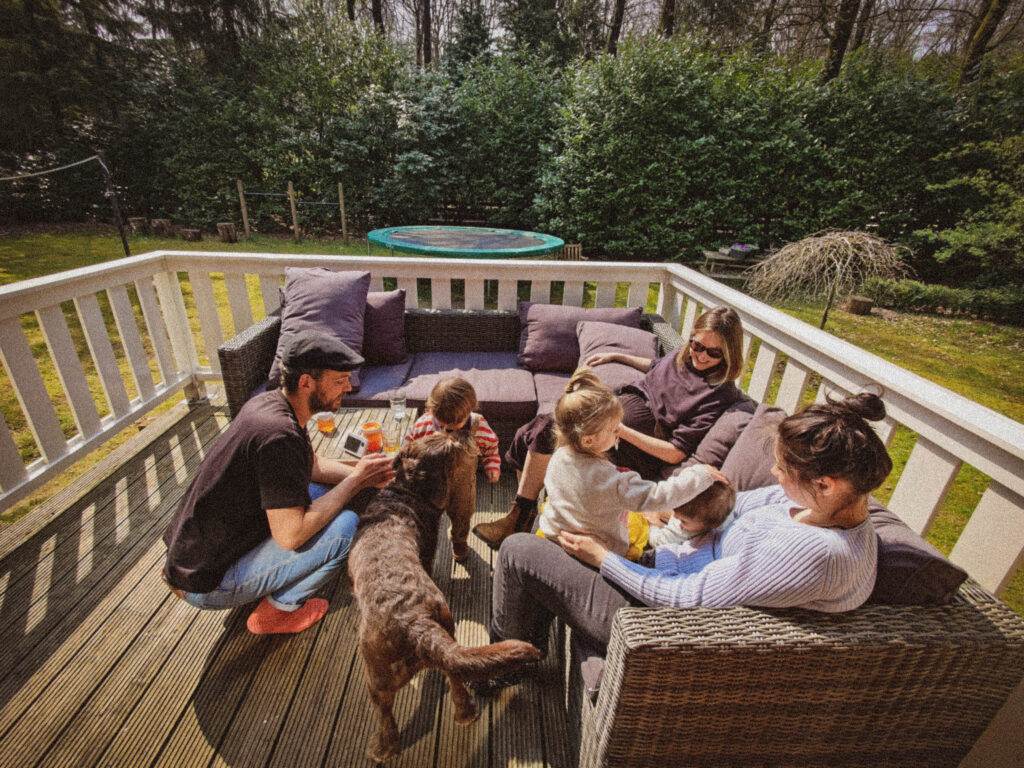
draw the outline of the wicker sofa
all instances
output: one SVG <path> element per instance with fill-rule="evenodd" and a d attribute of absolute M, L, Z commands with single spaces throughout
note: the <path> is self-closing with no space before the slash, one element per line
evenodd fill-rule
<path fill-rule="evenodd" d="M 565 703 L 569 710 L 581 766 L 662 766 L 837 765 L 862 766 L 957 765 L 1024 675 L 1024 620 L 969 579 L 951 604 L 936 607 L 866 606 L 845 615 L 741 608 L 680 610 L 624 609 L 616 617 L 605 660 L 596 660 L 569 635 L 565 640 Z M 441 352 L 470 360 L 477 353 L 501 353 L 495 365 L 510 365 L 518 343 L 519 323 L 516 313 L 406 310 L 406 342 L 413 357 Z M 232 416 L 256 388 L 265 381 L 276 347 L 280 320 L 272 316 L 230 340 L 218 351 Z M 537 386 L 532 410 L 527 401 L 510 409 L 481 396 L 481 407 L 504 443 L 539 408 L 549 407 L 551 394 Z M 382 372 L 377 384 L 370 374 L 360 392 L 346 397 L 347 404 L 387 403 L 387 383 L 399 379 L 395 372 Z M 682 339 L 660 317 L 648 315 L 643 324 L 658 335 L 663 353 L 678 346 Z"/>

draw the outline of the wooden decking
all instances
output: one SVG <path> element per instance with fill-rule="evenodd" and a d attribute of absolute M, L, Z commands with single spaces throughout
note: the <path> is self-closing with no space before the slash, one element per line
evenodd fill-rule
<path fill-rule="evenodd" d="M 294 637 L 254 637 L 244 629 L 246 610 L 201 613 L 170 595 L 160 579 L 163 529 L 211 442 L 229 422 L 223 407 L 205 406 L 166 417 L 106 460 L 90 478 L 75 483 L 28 519 L 0 533 L 0 766 L 285 766 L 289 767 L 369 765 L 364 752 L 375 725 L 355 644 L 356 611 L 346 579 L 332 589 L 330 614 L 317 627 Z M 479 721 L 469 726 L 454 725 L 442 676 L 432 671 L 421 675 L 399 695 L 397 712 L 404 751 L 394 766 L 567 766 L 574 763 L 558 662 L 553 653 L 544 675 L 485 704 Z M 465 567 L 453 565 L 447 538 L 442 536 L 434 573 L 458 620 L 458 638 L 465 644 L 483 644 L 490 609 L 491 551 L 474 540 L 475 553 Z M 497 487 L 480 484 L 478 514 L 492 517 L 507 507 L 514 486 L 507 477 Z"/>

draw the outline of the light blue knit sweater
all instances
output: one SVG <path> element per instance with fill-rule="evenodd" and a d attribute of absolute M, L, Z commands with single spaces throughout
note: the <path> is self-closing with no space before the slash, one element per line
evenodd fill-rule
<path fill-rule="evenodd" d="M 603 561 L 601 574 L 647 605 L 655 607 L 798 607 L 827 612 L 840 612 L 855 609 L 867 599 L 874 586 L 877 564 L 877 540 L 870 519 L 851 529 L 823 528 L 793 521 L 789 511 L 798 505 L 787 497 L 780 485 L 737 494 L 734 522 L 726 530 L 716 532 L 711 541 L 697 548 L 687 543 L 657 548 L 655 569 L 646 568 L 611 553 Z"/>

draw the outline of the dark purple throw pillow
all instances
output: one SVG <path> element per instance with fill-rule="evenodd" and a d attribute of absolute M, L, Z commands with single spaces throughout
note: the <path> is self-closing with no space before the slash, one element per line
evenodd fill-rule
<path fill-rule="evenodd" d="M 367 365 L 391 365 L 403 362 L 409 357 L 404 336 L 404 315 L 406 296 L 404 288 L 385 292 L 370 292 L 367 296 L 364 322 L 363 353 Z"/>
<path fill-rule="evenodd" d="M 277 386 L 279 377 L 281 353 L 285 343 L 298 331 L 312 330 L 335 336 L 361 354 L 363 345 L 365 307 L 370 279 L 370 272 L 340 272 L 322 268 L 286 268 L 281 315 L 281 330 L 274 362 L 269 377 L 272 386 Z M 353 372 L 352 385 L 358 387 L 358 372 Z"/>
<path fill-rule="evenodd" d="M 598 321 L 639 328 L 642 313 L 640 308 L 598 308 L 592 309 L 526 302 L 520 302 L 518 311 L 521 329 L 519 345 L 519 364 L 530 371 L 551 371 L 572 372 L 576 368 L 580 353 L 576 332 L 577 323 L 581 321 Z"/>
<path fill-rule="evenodd" d="M 653 333 L 637 328 L 611 323 L 595 321 L 581 321 L 575 326 L 580 352 L 577 367 L 584 366 L 591 355 L 605 353 L 621 353 L 654 360 L 657 356 L 658 348 L 658 338 Z M 626 385 L 635 383 L 645 375 L 636 368 L 622 363 L 613 362 L 599 365 L 594 368 L 594 372 L 603 383 L 614 391 Z"/>

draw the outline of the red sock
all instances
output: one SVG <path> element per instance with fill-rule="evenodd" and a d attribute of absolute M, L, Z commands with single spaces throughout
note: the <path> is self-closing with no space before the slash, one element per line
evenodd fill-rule
<path fill-rule="evenodd" d="M 264 597 L 247 619 L 247 627 L 250 632 L 257 635 L 298 633 L 317 623 L 327 612 L 329 605 L 325 599 L 319 598 L 311 598 L 295 611 L 283 611 L 274 606 Z"/>

